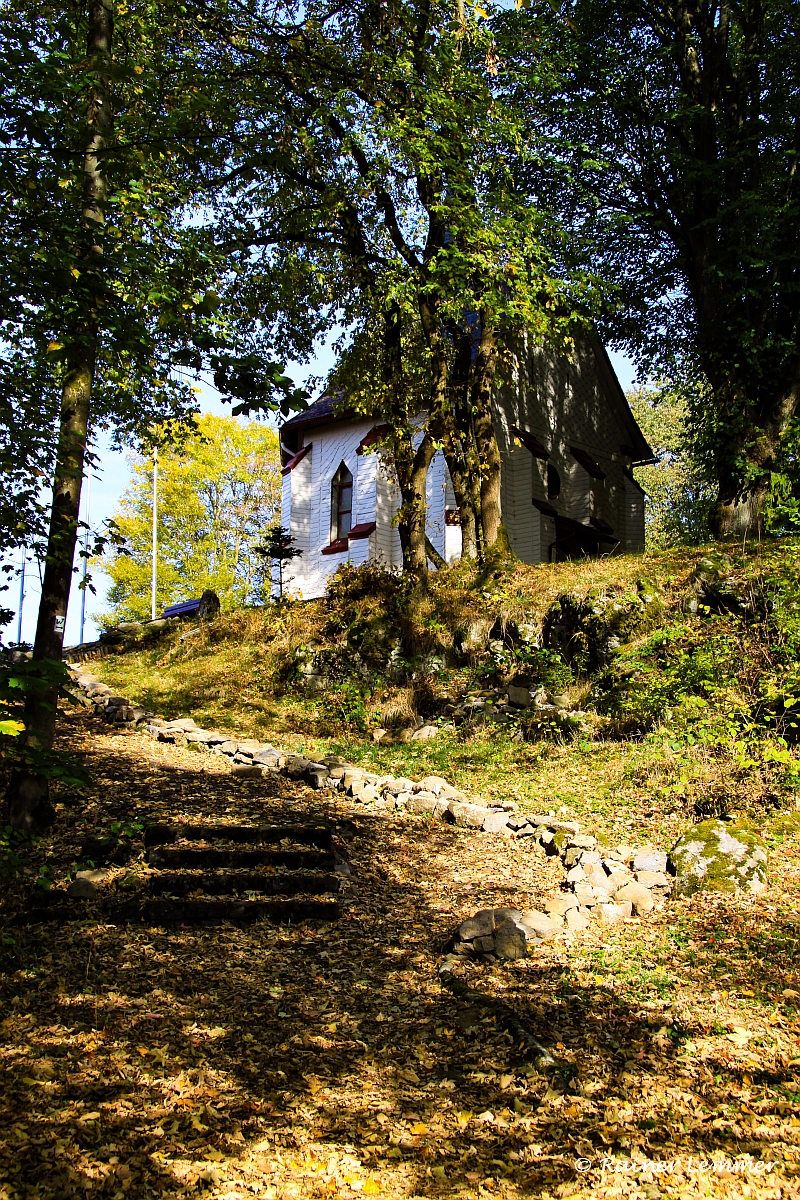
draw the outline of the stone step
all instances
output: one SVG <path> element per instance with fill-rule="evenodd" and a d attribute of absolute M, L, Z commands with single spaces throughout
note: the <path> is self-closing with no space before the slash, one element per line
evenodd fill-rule
<path fill-rule="evenodd" d="M 341 916 L 340 902 L 332 899 L 246 900 L 163 899 L 138 899 L 123 901 L 107 901 L 102 904 L 102 915 L 104 920 L 111 923 L 143 923 L 153 925 L 184 925 L 228 922 L 244 925 L 264 920 L 276 923 L 293 924 L 308 920 L 334 921 Z M 15 923 L 48 922 L 66 923 L 77 920 L 86 920 L 88 913 L 84 904 L 59 899 L 54 903 L 39 905 L 18 917 Z"/>
<path fill-rule="evenodd" d="M 132 903 L 124 909 L 118 910 L 117 919 L 131 922 L 140 920 L 148 924 L 181 924 L 216 923 L 227 921 L 236 924 L 250 924 L 260 920 L 268 920 L 275 923 L 297 923 L 307 920 L 334 921 L 342 914 L 338 901 L 306 899 L 298 900 L 244 900 L 168 899 L 150 899 Z"/>
<path fill-rule="evenodd" d="M 220 824 L 216 825 L 207 824 L 203 825 L 180 824 L 176 825 L 152 825 L 145 832 L 145 847 L 168 845 L 180 841 L 215 841 L 222 840 L 241 843 L 276 844 L 287 839 L 296 844 L 314 846 L 324 850 L 330 850 L 332 845 L 332 835 L 330 830 L 319 826 L 297 824 L 282 826 L 252 826 Z"/>
<path fill-rule="evenodd" d="M 294 870 L 333 869 L 335 862 L 333 852 L 258 849 L 244 850 L 224 850 L 209 848 L 175 847 L 161 846 L 148 849 L 146 853 L 146 861 L 149 866 L 160 868 L 246 868 L 264 865 L 281 866 Z"/>
<path fill-rule="evenodd" d="M 299 873 L 268 875 L 244 871 L 236 873 L 222 873 L 210 875 L 199 875 L 187 873 L 167 873 L 150 876 L 148 883 L 148 889 L 151 896 L 173 895 L 178 896 L 189 896 L 197 891 L 216 896 L 235 894 L 248 891 L 269 895 L 288 895 L 336 893 L 341 889 L 342 879 L 336 874 L 307 874 Z"/>

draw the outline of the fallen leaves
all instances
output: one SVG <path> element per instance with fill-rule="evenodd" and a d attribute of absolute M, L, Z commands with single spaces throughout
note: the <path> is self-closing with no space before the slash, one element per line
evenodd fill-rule
<path fill-rule="evenodd" d="M 549 861 L 497 840 L 404 822 L 364 822 L 353 812 L 353 883 L 342 920 L 327 928 L 207 928 L 166 930 L 93 924 L 21 930 L 1 986 L 0 1069 L 8 1068 L 0 1109 L 6 1143 L 0 1174 L 13 1200 L 32 1187 L 43 1200 L 103 1190 L 176 1199 L 200 1194 L 285 1200 L 360 1195 L 447 1197 L 558 1195 L 606 1196 L 599 1174 L 575 1178 L 573 1158 L 636 1153 L 657 1157 L 768 1150 L 785 1176 L 797 1170 L 800 1057 L 795 959 L 791 938 L 778 942 L 766 1003 L 760 973 L 771 970 L 767 906 L 674 907 L 667 919 L 543 949 L 510 968 L 464 967 L 472 987 L 502 998 L 559 1053 L 559 1073 L 545 1077 L 532 1070 L 486 1010 L 462 1008 L 435 980 L 440 947 L 453 921 L 446 898 L 456 873 L 470 880 L 469 910 L 501 900 L 530 908 L 558 881 Z M 102 734 L 93 741 L 99 774 L 117 772 L 112 803 L 138 807 L 151 819 L 267 819 L 288 800 L 324 819 L 335 819 L 344 803 L 284 782 L 265 781 L 276 793 L 230 796 L 227 778 L 187 767 L 169 792 L 143 782 L 141 739 Z M 93 817 L 90 809 L 60 824 L 50 854 L 68 856 Z M 697 1179 L 676 1176 L 668 1188 L 695 1197 Z M 711 1174 L 704 1185 L 723 1199 L 727 1183 Z M 409 865 L 402 880 L 395 867 L 400 853 Z"/>

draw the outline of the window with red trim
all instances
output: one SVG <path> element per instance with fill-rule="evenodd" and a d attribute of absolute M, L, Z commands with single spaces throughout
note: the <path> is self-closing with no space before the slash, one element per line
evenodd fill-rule
<path fill-rule="evenodd" d="M 353 477 L 343 461 L 332 479 L 331 494 L 331 543 L 337 542 L 348 537 L 352 523 L 352 505 Z"/>

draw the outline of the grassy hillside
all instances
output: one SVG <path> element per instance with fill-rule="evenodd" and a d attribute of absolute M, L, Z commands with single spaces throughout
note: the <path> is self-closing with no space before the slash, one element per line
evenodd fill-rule
<path fill-rule="evenodd" d="M 373 770 L 415 776 L 440 772 L 466 791 L 577 816 L 615 836 L 651 837 L 665 843 L 693 817 L 730 811 L 753 816 L 794 804 L 798 765 L 794 750 L 793 698 L 800 693 L 800 543 L 789 540 L 769 545 L 716 551 L 690 550 L 552 565 L 517 565 L 480 574 L 461 566 L 433 576 L 428 597 L 415 600 L 398 580 L 374 570 L 348 571 L 339 577 L 325 600 L 223 614 L 210 625 L 185 626 L 152 643 L 135 643 L 99 664 L 100 676 L 128 697 L 167 717 L 190 714 L 203 726 L 273 741 L 280 747 L 313 756 L 336 752 Z M 507 684 L 515 679 L 554 694 L 569 711 L 544 722 L 525 710 L 503 709 Z M 432 720 L 440 729 L 435 740 L 403 742 L 415 725 Z M 372 741 L 378 727 L 389 729 L 389 744 Z"/>

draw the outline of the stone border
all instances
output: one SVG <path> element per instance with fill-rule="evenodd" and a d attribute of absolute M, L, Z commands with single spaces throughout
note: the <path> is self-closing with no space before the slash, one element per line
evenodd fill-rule
<path fill-rule="evenodd" d="M 649 913 L 671 891 L 666 852 L 621 845 L 598 849 L 598 838 L 580 831 L 579 823 L 556 819 L 553 814 L 523 815 L 514 800 L 488 805 L 475 802 L 441 776 L 429 776 L 419 781 L 388 775 L 378 776 L 332 755 L 316 760 L 282 752 L 255 739 L 233 739 L 221 733 L 201 729 L 191 717 L 167 721 L 119 696 L 80 666 L 67 664 L 74 683 L 105 721 L 146 731 L 154 740 L 230 760 L 232 776 L 254 779 L 273 772 L 317 789 L 340 790 L 350 799 L 387 812 L 406 812 L 430 816 L 458 827 L 474 829 L 512 839 L 533 838 L 548 855 L 560 857 L 566 871 L 563 894 L 546 902 L 543 910 L 486 909 L 461 923 L 453 939 L 447 962 L 456 963 L 464 954 L 493 961 L 523 957 L 528 945 L 536 945 L 568 929 L 585 929 L 594 917 L 606 926 Z"/>
<path fill-rule="evenodd" d="M 225 758 L 231 762 L 231 773 L 238 778 L 259 777 L 266 772 L 278 773 L 318 790 L 324 788 L 343 791 L 349 798 L 385 811 L 407 811 L 439 818 L 461 827 L 478 829 L 508 837 L 534 836 L 543 829 L 579 832 L 577 823 L 557 822 L 551 815 L 522 817 L 515 801 L 488 804 L 477 803 L 442 777 L 429 776 L 419 781 L 388 775 L 378 775 L 348 763 L 335 755 L 316 760 L 282 752 L 270 744 L 253 739 L 234 739 L 218 732 L 201 729 L 190 717 L 166 721 L 123 697 L 114 695 L 111 688 L 78 665 L 70 663 L 68 667 L 74 683 L 105 721 L 145 731 L 158 741 Z"/>

